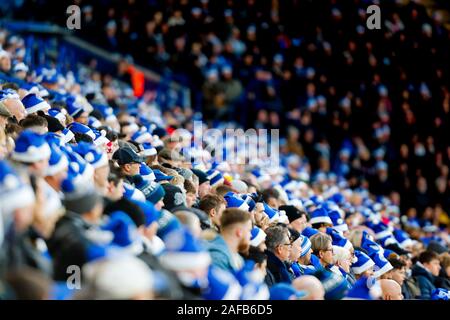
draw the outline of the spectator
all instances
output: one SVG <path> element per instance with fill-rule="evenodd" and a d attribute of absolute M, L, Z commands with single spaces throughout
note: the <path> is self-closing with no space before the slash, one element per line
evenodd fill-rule
<path fill-rule="evenodd" d="M 205 172 L 202 171 L 197 169 L 192 169 L 193 173 L 197 176 L 199 181 L 198 184 L 198 194 L 200 198 L 200 200 L 204 196 L 209 193 L 211 188 L 209 180 Z"/>
<path fill-rule="evenodd" d="M 34 269 L 30 268 L 22 268 L 15 271 L 9 272 L 6 277 L 8 285 L 10 286 L 14 293 L 14 298 L 18 300 L 47 300 L 51 298 L 51 288 L 52 282 L 50 278 L 44 275 L 38 271 Z"/>
<path fill-rule="evenodd" d="M 220 224 L 221 218 L 226 207 L 226 203 L 224 199 L 220 196 L 212 194 L 207 194 L 200 200 L 199 204 L 199 208 L 208 214 L 209 219 L 211 224 L 216 231 L 219 231 L 221 226 Z"/>
<path fill-rule="evenodd" d="M 134 184 L 133 177 L 139 174 L 140 166 L 142 160 L 136 152 L 129 146 L 125 146 L 120 148 L 114 153 L 113 158 L 120 165 L 122 172 L 126 179 L 128 183 Z"/>
<path fill-rule="evenodd" d="M 17 92 L 11 89 L 4 89 L 0 91 L 0 100 L 10 113 L 15 117 L 16 121 L 20 121 L 25 118 L 26 114 L 26 110 L 17 93 Z"/>
<path fill-rule="evenodd" d="M 153 289 L 154 277 L 151 270 L 146 266 L 144 262 L 137 258 L 130 256 L 125 256 L 115 260 L 108 259 L 98 260 L 87 264 L 84 270 L 85 282 L 85 289 L 75 297 L 79 299 L 114 300 L 145 300 L 152 299 L 154 294 Z"/>
<path fill-rule="evenodd" d="M 388 279 L 382 279 L 378 281 L 380 281 L 380 285 L 382 290 L 382 300 L 403 300 L 403 296 L 401 292 L 401 288 L 399 284 L 396 281 Z"/>
<path fill-rule="evenodd" d="M 329 269 L 333 263 L 333 250 L 332 241 L 329 235 L 324 234 L 320 232 L 311 237 L 311 245 L 312 253 L 316 255 L 319 259 L 320 264 L 322 268 Z"/>
<path fill-rule="evenodd" d="M 12 115 L 4 103 L 0 101 L 0 127 L 3 131 L 6 127 L 6 125 L 9 117 L 13 116 Z"/>
<path fill-rule="evenodd" d="M 195 238 L 200 238 L 202 230 L 199 218 L 193 213 L 188 211 L 177 211 L 176 210 L 175 215 L 178 219 L 189 231 Z"/>
<path fill-rule="evenodd" d="M 315 268 L 311 264 L 311 243 L 308 237 L 301 235 L 301 250 L 300 255 L 297 261 L 292 263 L 291 268 L 295 276 L 295 277 L 299 277 L 303 275 L 313 274 L 315 272 Z"/>
<path fill-rule="evenodd" d="M 229 271 L 237 271 L 242 267 L 244 262 L 240 254 L 247 254 L 250 246 L 251 230 L 252 226 L 249 214 L 242 210 L 231 208 L 224 211 L 220 220 L 220 224 L 221 228 L 220 233 L 215 239 L 210 242 L 208 249 L 211 255 L 212 260 L 212 264 L 222 269 Z"/>
<path fill-rule="evenodd" d="M 104 250 L 103 246 L 91 240 L 88 236 L 90 230 L 96 230 L 95 225 L 99 223 L 102 215 L 103 207 L 100 195 L 92 188 L 80 189 L 74 189 L 73 181 L 68 180 L 63 188 L 65 195 L 64 203 L 67 211 L 65 215 L 56 223 L 55 230 L 53 234 L 47 243 L 49 252 L 53 257 L 54 279 L 57 281 L 66 281 L 68 277 L 67 268 L 72 265 L 82 266 L 98 254 Z"/>
<path fill-rule="evenodd" d="M 363 278 L 367 278 L 373 275 L 374 271 L 373 268 L 375 264 L 366 254 L 358 250 L 355 250 L 355 256 L 356 260 L 352 265 L 352 272 L 354 273 L 357 280 Z"/>
<path fill-rule="evenodd" d="M 414 300 L 415 296 L 411 291 L 410 287 L 405 283 L 406 275 L 406 263 L 401 260 L 394 258 L 390 258 L 389 261 L 393 267 L 393 268 L 390 272 L 390 276 L 392 280 L 396 281 L 401 287 L 404 298 L 408 300 L 413 298 Z"/>
<path fill-rule="evenodd" d="M 289 227 L 300 233 L 306 228 L 307 218 L 306 219 L 306 214 L 305 212 L 298 209 L 294 206 L 290 205 L 283 205 L 279 207 L 279 210 L 284 210 L 289 220 Z"/>
<path fill-rule="evenodd" d="M 114 53 L 133 55 L 119 58 L 115 70 L 100 57 L 82 62 L 78 57 L 89 55 L 85 48 L 64 47 L 51 35 L 0 29 L 0 70 L 0 118 L 0 159 L 0 194 L 0 265 L 10 272 L 32 268 L 61 282 L 67 279 L 67 264 L 77 263 L 86 274 L 85 290 L 74 298 L 165 299 L 268 299 L 267 283 L 273 287 L 273 299 L 308 298 L 288 284 L 293 280 L 313 287 L 312 298 L 339 299 L 346 297 L 371 300 L 379 298 L 373 278 L 382 278 L 386 299 L 400 298 L 399 285 L 406 298 L 422 298 L 417 280 L 432 299 L 445 298 L 445 289 L 430 290 L 447 284 L 448 274 L 444 257 L 438 270 L 435 257 L 429 260 L 424 252 L 448 252 L 448 169 L 450 162 L 448 135 L 448 60 L 445 55 L 448 33 L 440 19 L 430 20 L 423 4 L 391 5 L 385 8 L 385 29 L 376 34 L 364 32 L 365 12 L 364 1 L 356 1 L 353 6 L 326 1 L 319 6 L 306 0 L 230 3 L 214 7 L 205 0 L 197 8 L 183 0 L 179 6 L 134 1 L 112 4 L 103 12 L 93 1 L 83 0 L 83 29 L 75 32 Z M 41 0 L 39 8 L 23 1 L 21 18 L 40 15 L 47 20 L 64 5 L 56 6 Z M 157 86 L 144 82 L 133 59 L 162 73 Z M 255 128 L 258 138 L 233 145 L 234 137 L 228 137 L 228 129 Z M 267 141 L 265 129 L 279 129 L 279 153 L 273 152 L 278 141 Z M 29 277 L 31 295 L 47 297 L 46 290 L 36 290 L 34 277 Z M 115 274 L 127 281 L 111 287 L 111 274 Z M 92 33 L 96 26 L 106 26 L 106 33 Z M 26 296 L 19 284 L 15 278 L 17 296 Z M 137 258 L 147 266 L 142 268 L 126 257 Z M 238 161 L 219 157 L 236 153 Z M 48 50 L 59 53 L 55 60 L 49 59 Z M 256 150 L 271 149 L 268 155 L 246 150 Z M 239 220 L 232 224 L 233 212 L 239 212 Z M 136 270 L 122 277 L 118 270 Z M 0 269 L 0 283 L 7 283 L 4 273 Z M 144 274 L 142 283 L 137 283 L 135 275 Z M 189 88 L 191 108 L 186 104 Z M 66 283 L 55 283 L 61 290 Z"/>
<path fill-rule="evenodd" d="M 419 255 L 418 261 L 415 265 L 412 270 L 412 274 L 417 280 L 421 293 L 419 298 L 427 300 L 431 299 L 431 294 L 435 288 L 435 279 L 439 274 L 440 269 L 439 256 L 435 252 L 431 251 L 425 251 Z"/>
<path fill-rule="evenodd" d="M 303 300 L 324 300 L 325 291 L 322 284 L 316 277 L 309 275 L 305 275 L 298 278 L 293 281 L 292 284 L 297 290 L 301 291 L 305 291 L 308 295 Z"/>
<path fill-rule="evenodd" d="M 267 228 L 265 231 L 267 235 L 266 239 L 267 251 L 266 250 L 267 258 L 267 271 L 266 282 L 269 287 L 281 282 L 292 283 L 293 275 L 289 272 L 288 265 L 292 245 L 289 236 L 289 232 L 287 228 L 282 226 L 275 226 Z"/>
<path fill-rule="evenodd" d="M 440 256 L 441 268 L 438 276 L 435 283 L 437 288 L 442 288 L 448 290 L 450 290 L 450 254 L 447 252 L 443 253 L 441 253 Z"/>
<path fill-rule="evenodd" d="M 333 266 L 330 271 L 332 271 L 339 275 L 343 276 L 349 284 L 349 288 L 350 287 L 352 282 L 353 282 L 349 275 L 349 274 L 351 270 L 352 259 L 351 254 L 349 250 L 343 247 L 335 246 L 333 246 Z"/>

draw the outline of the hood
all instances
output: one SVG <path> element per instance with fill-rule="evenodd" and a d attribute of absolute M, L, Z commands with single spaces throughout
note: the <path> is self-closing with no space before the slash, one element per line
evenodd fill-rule
<path fill-rule="evenodd" d="M 414 277 L 421 276 L 425 277 L 431 281 L 432 283 L 434 280 L 434 278 L 432 274 L 427 270 L 423 267 L 417 264 L 415 264 L 412 268 L 412 276 L 416 276 Z"/>

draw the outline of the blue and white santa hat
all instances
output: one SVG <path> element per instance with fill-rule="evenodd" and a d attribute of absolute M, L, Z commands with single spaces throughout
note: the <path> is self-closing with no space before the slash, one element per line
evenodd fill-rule
<path fill-rule="evenodd" d="M 326 209 L 328 211 L 334 210 L 338 210 L 339 208 L 339 206 L 333 201 L 329 199 L 327 200 L 325 200 L 321 205 L 321 207 Z"/>
<path fill-rule="evenodd" d="M 35 202 L 35 196 L 32 188 L 29 184 L 25 184 L 8 162 L 4 160 L 0 160 L 0 212 L 4 214 L 2 218 L 0 215 L 0 219 L 5 218 L 15 210 L 24 207 L 31 205 Z"/>
<path fill-rule="evenodd" d="M 208 178 L 210 181 L 210 185 L 213 186 L 219 185 L 224 183 L 223 182 L 225 181 L 224 177 L 220 171 L 216 170 L 211 170 L 207 172 Z"/>
<path fill-rule="evenodd" d="M 327 234 L 331 236 L 332 240 L 332 245 L 341 247 L 345 248 L 349 250 L 353 247 L 350 241 L 347 239 L 340 233 L 334 229 L 332 228 L 327 228 L 326 231 Z"/>
<path fill-rule="evenodd" d="M 267 203 L 263 202 L 264 210 L 265 213 L 269 218 L 270 223 L 275 222 L 276 222 L 279 220 L 280 216 L 279 212 L 268 205 Z"/>
<path fill-rule="evenodd" d="M 381 203 L 377 202 L 372 202 L 372 204 L 370 206 L 371 210 L 375 212 L 379 212 L 383 210 L 383 205 Z"/>
<path fill-rule="evenodd" d="M 301 246 L 301 250 L 300 257 L 304 257 L 311 249 L 311 242 L 307 236 L 303 235 L 300 237 L 302 237 Z"/>
<path fill-rule="evenodd" d="M 79 183 L 88 184 L 92 183 L 94 172 L 94 167 L 86 160 L 79 154 L 75 152 L 70 152 L 65 154 L 69 157 L 69 171 L 72 171 L 76 175 L 76 179 L 81 181 Z"/>
<path fill-rule="evenodd" d="M 270 295 L 269 290 L 267 286 L 264 281 L 265 276 L 263 272 L 254 268 L 255 262 L 250 260 L 246 260 L 243 267 L 238 271 L 233 274 L 239 282 L 242 288 L 242 292 L 240 300 L 268 300 Z"/>
<path fill-rule="evenodd" d="M 29 163 L 33 163 L 39 161 L 48 159 L 51 155 L 51 151 L 49 146 L 46 140 L 44 135 L 37 134 L 31 130 L 27 129 L 27 130 L 22 131 L 16 140 L 15 148 L 11 156 L 12 159 L 20 162 Z"/>
<path fill-rule="evenodd" d="M 314 195 L 310 197 L 310 199 L 316 207 L 317 206 L 318 206 L 324 202 L 323 197 L 319 195 Z"/>
<path fill-rule="evenodd" d="M 413 243 L 408 234 L 404 231 L 400 229 L 396 228 L 393 233 L 394 236 L 397 241 L 402 248 L 404 248 L 412 245 Z"/>
<path fill-rule="evenodd" d="M 27 73 L 29 71 L 29 67 L 24 63 L 22 62 L 18 62 L 20 63 L 16 63 L 13 68 L 13 72 L 15 73 L 23 71 Z"/>
<path fill-rule="evenodd" d="M 450 300 L 450 291 L 442 288 L 436 288 L 438 289 L 434 289 L 431 294 L 431 300 L 442 300 L 446 301 Z"/>
<path fill-rule="evenodd" d="M 65 144 L 64 140 L 62 135 L 53 132 L 49 132 L 45 134 L 45 138 L 49 146 L 54 145 L 58 147 L 59 148 L 63 147 Z"/>
<path fill-rule="evenodd" d="M 143 201 L 133 200 L 131 201 L 138 205 L 143 212 L 145 216 L 145 224 L 148 228 L 153 222 L 157 222 L 161 217 L 161 212 L 156 209 L 152 203 L 148 201 Z"/>
<path fill-rule="evenodd" d="M 70 95 L 66 99 L 66 105 L 67 111 L 70 116 L 74 118 L 77 118 L 85 111 L 83 106 L 80 102 L 76 101 L 76 99 L 75 97 Z"/>
<path fill-rule="evenodd" d="M 43 86 L 41 84 L 35 83 L 27 83 L 22 87 L 30 93 L 34 93 L 38 95 L 39 97 L 44 98 L 49 96 L 50 94 L 48 90 Z"/>
<path fill-rule="evenodd" d="M 377 300 L 381 295 L 381 289 L 378 282 L 373 278 L 362 277 L 356 281 L 354 285 L 349 291 L 344 299 L 351 300 Z"/>
<path fill-rule="evenodd" d="M 101 226 L 101 230 L 112 232 L 113 236 L 112 244 L 121 247 L 128 247 L 132 245 L 139 237 L 138 229 L 136 225 L 129 215 L 122 211 L 115 211 L 110 214 L 109 218 L 105 224 Z"/>
<path fill-rule="evenodd" d="M 145 181 L 152 182 L 156 180 L 156 179 L 155 175 L 153 171 L 146 163 L 142 162 L 140 168 L 140 174 Z"/>
<path fill-rule="evenodd" d="M 100 113 L 105 120 L 108 121 L 116 119 L 116 116 L 114 115 L 114 111 L 112 107 L 108 106 L 109 105 L 97 104 L 94 103 L 92 104 L 94 109 L 100 112 Z"/>
<path fill-rule="evenodd" d="M 85 134 L 92 138 L 92 140 L 95 140 L 97 138 L 93 130 L 87 126 L 83 124 L 77 122 L 73 122 L 69 124 L 67 128 L 72 132 L 75 134 L 77 133 L 81 134 Z"/>
<path fill-rule="evenodd" d="M 123 196 L 125 199 L 132 200 L 146 201 L 146 198 L 144 194 L 139 190 L 133 186 L 127 183 L 124 183 L 124 191 Z"/>
<path fill-rule="evenodd" d="M 80 141 L 77 145 L 73 147 L 73 151 L 77 153 L 83 157 L 86 161 L 92 165 L 94 169 L 96 169 L 108 165 L 109 161 L 106 152 L 103 151 L 89 143 L 82 141 Z"/>
<path fill-rule="evenodd" d="M 35 94 L 34 93 L 30 93 L 26 95 L 26 96 L 22 98 L 22 102 L 27 111 L 28 114 L 31 114 L 41 110 L 47 110 L 51 108 L 51 107 L 46 101 Z"/>
<path fill-rule="evenodd" d="M 56 108 L 52 108 L 48 110 L 48 114 L 52 117 L 56 118 L 57 119 L 62 123 L 64 124 L 66 120 L 66 117 L 64 113 L 60 109 Z"/>
<path fill-rule="evenodd" d="M 342 232 L 348 231 L 348 226 L 343 219 L 341 213 L 337 210 L 331 210 L 327 212 L 333 224 L 333 226 L 332 228 L 339 232 L 344 233 Z"/>
<path fill-rule="evenodd" d="M 208 271 L 208 286 L 204 291 L 202 295 L 205 300 L 239 300 L 242 293 L 242 288 L 240 284 L 232 274 L 226 270 L 211 266 Z"/>
<path fill-rule="evenodd" d="M 325 208 L 321 207 L 319 207 L 312 212 L 310 217 L 311 217 L 309 222 L 312 224 L 322 223 L 326 224 L 333 225 L 332 221 L 328 215 L 327 211 Z"/>
<path fill-rule="evenodd" d="M 75 137 L 73 132 L 69 130 L 71 129 L 68 128 L 66 128 L 62 130 L 63 138 L 64 143 L 69 143 L 67 142 L 73 141 L 71 140 Z"/>
<path fill-rule="evenodd" d="M 167 175 L 165 174 L 161 171 L 157 169 L 156 168 L 153 172 L 155 176 L 155 182 L 166 181 L 164 180 L 169 181 L 173 179 L 173 176 Z"/>
<path fill-rule="evenodd" d="M 227 192 L 229 193 L 225 194 L 224 198 L 227 203 L 226 207 L 229 208 L 237 208 L 241 210 L 247 211 L 249 210 L 249 206 L 246 201 L 242 199 L 233 193 L 231 192 Z"/>
<path fill-rule="evenodd" d="M 306 211 L 307 210 L 310 214 L 310 212 L 315 205 L 313 201 L 310 199 L 304 199 L 303 201 L 303 205 Z"/>
<path fill-rule="evenodd" d="M 365 252 L 381 252 L 384 250 L 383 249 L 379 244 L 372 240 L 371 236 L 365 230 L 362 232 L 361 243 L 361 248 L 365 250 L 367 251 Z"/>
<path fill-rule="evenodd" d="M 386 224 L 380 221 L 381 222 L 376 223 L 372 223 L 371 228 L 374 231 L 376 240 L 382 239 L 393 235 L 392 232 Z"/>
<path fill-rule="evenodd" d="M 160 255 L 160 261 L 163 266 L 173 271 L 193 270 L 197 268 L 205 268 L 210 266 L 211 262 L 211 258 L 209 253 L 193 235 L 183 227 L 177 228 L 172 231 L 167 233 L 163 238 L 164 242 L 166 245 L 166 251 Z"/>
<path fill-rule="evenodd" d="M 152 146 L 152 144 L 148 142 L 143 142 L 145 143 L 142 143 L 143 150 L 141 151 L 140 155 L 145 157 L 152 156 L 156 155 L 157 153 L 157 152 L 156 148 Z"/>
<path fill-rule="evenodd" d="M 255 247 L 259 246 L 259 245 L 265 241 L 266 237 L 266 233 L 260 228 L 256 226 L 254 226 L 251 231 L 251 239 L 250 244 Z"/>
<path fill-rule="evenodd" d="M 296 290 L 291 284 L 285 283 L 277 283 L 270 288 L 270 300 L 299 300 L 307 296 L 308 294 L 307 292 L 303 291 Z"/>
<path fill-rule="evenodd" d="M 343 194 L 339 192 L 336 193 L 332 195 L 334 196 L 331 196 L 330 200 L 334 201 L 336 204 L 341 205 L 345 202 L 345 198 Z"/>
<path fill-rule="evenodd" d="M 253 211 L 256 205 L 256 202 L 255 202 L 250 194 L 245 194 L 241 196 L 244 201 L 248 204 L 250 213 L 252 211 Z"/>
<path fill-rule="evenodd" d="M 103 125 L 102 124 L 97 118 L 93 116 L 89 116 L 88 119 L 88 126 L 92 127 L 93 128 L 98 128 Z"/>
<path fill-rule="evenodd" d="M 16 91 L 8 88 L 9 89 L 4 89 L 0 90 L 0 102 L 7 99 L 20 99 L 20 97 Z"/>
<path fill-rule="evenodd" d="M 92 129 L 95 135 L 94 144 L 97 146 L 101 146 L 109 143 L 111 141 L 107 138 L 106 137 L 106 132 L 107 131 L 103 130 Z"/>
<path fill-rule="evenodd" d="M 54 84 L 58 82 L 58 77 L 59 75 L 56 69 L 52 68 L 47 68 L 43 67 L 45 68 L 39 68 L 37 72 L 37 81 L 43 83 Z"/>
<path fill-rule="evenodd" d="M 131 140 L 141 144 L 144 143 L 152 141 L 152 136 L 145 128 L 137 131 L 131 136 Z"/>
<path fill-rule="evenodd" d="M 352 272 L 358 275 L 363 273 L 368 270 L 374 267 L 375 265 L 374 261 L 367 255 L 361 251 L 357 250 L 355 250 L 355 256 L 356 262 L 354 262 L 351 266 Z"/>
<path fill-rule="evenodd" d="M 383 248 L 391 244 L 397 244 L 398 246 L 398 243 L 394 236 L 393 235 L 389 235 L 385 237 L 377 240 L 378 242 Z"/>
<path fill-rule="evenodd" d="M 48 145 L 50 146 L 51 154 L 49 160 L 49 164 L 46 170 L 45 176 L 52 176 L 67 169 L 69 164 L 68 160 L 64 152 L 63 153 L 57 144 L 51 143 Z"/>
<path fill-rule="evenodd" d="M 388 260 L 384 257 L 383 253 L 385 252 L 368 252 L 369 255 L 375 264 L 374 272 L 373 277 L 377 278 L 388 272 L 393 269 L 393 267 Z"/>
<path fill-rule="evenodd" d="M 307 237 L 308 238 L 309 238 L 315 234 L 319 232 L 318 230 L 311 227 L 307 227 L 302 231 L 302 235 Z"/>

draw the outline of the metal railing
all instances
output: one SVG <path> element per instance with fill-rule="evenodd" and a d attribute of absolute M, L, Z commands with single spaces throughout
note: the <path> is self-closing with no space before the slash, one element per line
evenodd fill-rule
<path fill-rule="evenodd" d="M 80 61 L 88 57 L 95 58 L 99 61 L 100 68 L 105 69 L 99 71 L 108 71 L 115 70 L 118 63 L 123 57 L 118 53 L 112 53 L 85 41 L 74 35 L 72 31 L 50 23 L 40 22 L 29 22 L 0 19 L 0 25 L 11 32 L 21 34 L 25 36 L 30 36 L 29 41 L 34 42 L 30 45 L 44 49 L 46 54 L 53 58 L 57 59 L 63 53 L 69 56 L 67 60 L 73 63 L 73 59 Z M 155 72 L 142 66 L 132 63 L 136 70 L 140 71 L 145 75 L 145 88 L 157 88 L 160 100 L 168 104 L 175 104 L 185 108 L 191 108 L 190 89 Z M 29 57 L 31 65 L 36 60 L 42 60 L 38 53 L 37 57 L 33 55 Z M 37 61 L 37 64 L 42 63 L 42 61 Z"/>

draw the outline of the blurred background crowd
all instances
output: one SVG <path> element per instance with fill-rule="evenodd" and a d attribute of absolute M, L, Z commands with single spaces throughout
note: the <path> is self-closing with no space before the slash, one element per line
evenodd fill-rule
<path fill-rule="evenodd" d="M 1 214 L 0 235 L 4 296 L 43 298 L 175 298 L 238 299 L 257 298 L 340 299 L 345 298 L 382 299 L 448 299 L 449 279 L 450 147 L 449 32 L 445 4 L 436 1 L 430 11 L 426 1 L 386 1 L 381 4 L 382 30 L 366 29 L 367 7 L 377 1 L 292 0 L 142 1 L 23 1 L 7 1 L 0 6 L 4 18 L 37 23 L 50 21 L 65 28 L 67 5 L 76 4 L 81 8 L 81 29 L 73 32 L 75 36 L 123 58 L 107 71 L 91 56 L 81 58 L 69 50 L 57 51 L 56 58 L 48 59 L 38 36 L 4 27 L 0 31 L 0 161 Z M 266 158 L 249 165 L 232 163 L 218 157 L 212 140 L 199 145 L 192 141 L 194 121 L 201 121 L 206 128 L 280 129 L 280 164 L 274 167 Z M 136 88 L 136 64 L 144 67 L 190 90 L 188 107 L 173 99 L 160 104 L 159 91 Z M 83 266 L 83 291 L 67 290 L 68 266 Z M 70 57 L 72 68 L 68 69 L 62 58 Z M 113 283 L 116 277 L 123 277 L 123 282 Z"/>

